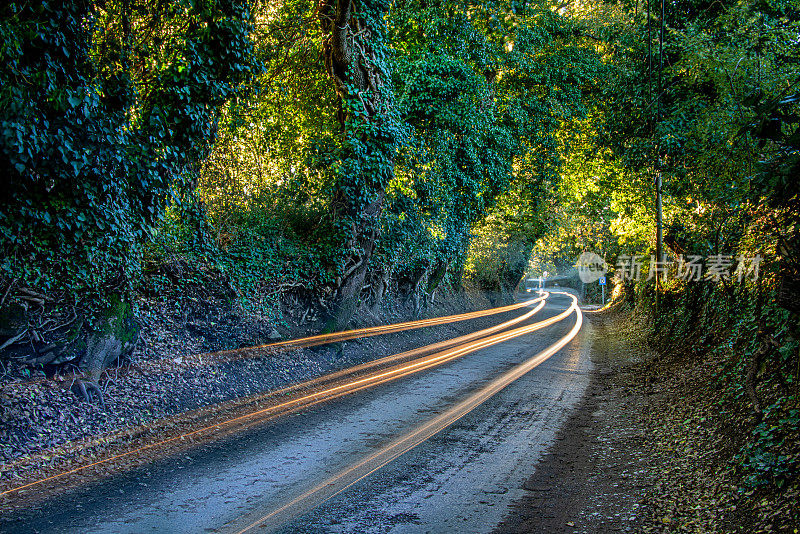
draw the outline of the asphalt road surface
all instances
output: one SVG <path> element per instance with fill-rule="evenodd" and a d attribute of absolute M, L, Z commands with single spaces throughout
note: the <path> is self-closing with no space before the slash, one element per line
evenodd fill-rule
<path fill-rule="evenodd" d="M 586 340 L 590 326 L 585 322 L 575 338 L 536 367 L 524 373 L 519 367 L 575 330 L 577 316 L 575 312 L 559 323 L 465 355 L 434 368 L 318 405 L 198 448 L 45 501 L 35 508 L 5 518 L 1 528 L 9 532 L 270 532 L 346 533 L 489 532 L 504 518 L 510 504 L 526 493 L 522 486 L 589 383 L 590 362 Z M 531 324 L 565 312 L 572 304 L 570 296 L 553 293 L 542 310 L 522 324 Z M 516 371 L 509 384 L 497 384 L 500 378 Z"/>

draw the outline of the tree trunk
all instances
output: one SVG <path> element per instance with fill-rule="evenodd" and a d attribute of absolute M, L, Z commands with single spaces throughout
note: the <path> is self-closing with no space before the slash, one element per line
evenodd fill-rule
<path fill-rule="evenodd" d="M 372 315 L 378 315 L 385 294 L 386 294 L 389 284 L 391 278 L 392 268 L 381 269 L 381 270 L 375 278 L 373 284 L 373 300 L 371 310 Z"/>
<path fill-rule="evenodd" d="M 342 240 L 344 247 L 351 251 L 345 262 L 325 330 L 329 332 L 346 328 L 358 307 L 360 295 L 379 233 L 379 223 L 386 186 L 392 178 L 397 142 L 397 127 L 392 92 L 387 82 L 389 77 L 383 60 L 385 16 L 389 4 L 384 0 L 318 0 L 318 16 L 326 38 L 323 49 L 326 66 L 341 104 L 339 119 L 343 129 L 343 155 L 337 191 L 332 208 L 337 221 L 345 221 L 346 234 Z"/>
<path fill-rule="evenodd" d="M 379 200 L 370 205 L 361 213 L 362 224 L 353 223 L 351 234 L 350 248 L 357 250 L 356 256 L 348 260 L 354 264 L 346 270 L 338 285 L 337 295 L 331 308 L 331 315 L 327 322 L 324 332 L 332 332 L 345 329 L 357 310 L 362 287 L 366 278 L 370 261 L 378 235 L 378 220 L 382 207 L 383 194 L 381 193 Z"/>

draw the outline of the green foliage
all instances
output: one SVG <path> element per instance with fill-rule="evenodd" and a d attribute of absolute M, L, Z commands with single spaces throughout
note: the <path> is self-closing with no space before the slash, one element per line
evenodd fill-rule
<path fill-rule="evenodd" d="M 797 82 L 800 78 L 797 47 L 792 45 L 800 24 L 786 2 L 747 2 L 708 5 L 689 2 L 667 5 L 662 94 L 658 95 L 658 13 L 652 13 L 652 71 L 649 67 L 647 19 L 641 11 L 600 2 L 588 4 L 583 12 L 575 15 L 578 25 L 597 45 L 605 60 L 604 83 L 597 85 L 589 120 L 568 122 L 561 135 L 565 164 L 561 169 L 561 181 L 551 198 L 551 230 L 537 249 L 538 253 L 573 257 L 583 249 L 596 249 L 610 255 L 653 252 L 655 243 L 654 179 L 658 171 L 663 176 L 665 242 L 673 254 L 735 253 L 757 218 L 765 215 L 760 205 L 766 200 L 773 208 L 788 209 L 797 193 L 798 151 L 798 113 Z M 770 229 L 758 222 L 761 234 L 786 233 L 785 216 L 776 217 Z"/>
<path fill-rule="evenodd" d="M 764 420 L 753 430 L 751 439 L 737 458 L 744 476 L 744 484 L 748 489 L 768 485 L 773 485 L 780 489 L 789 481 L 800 475 L 800 458 L 794 441 L 800 433 L 800 412 L 797 408 L 787 409 L 785 407 L 798 405 L 794 396 L 779 400 L 764 410 Z"/>
<path fill-rule="evenodd" d="M 731 413 L 748 433 L 737 440 L 741 448 L 733 458 L 744 489 L 780 490 L 800 475 L 800 417 L 796 393 L 799 338 L 796 317 L 778 305 L 774 296 L 777 291 L 774 281 L 775 273 L 768 273 L 758 284 L 746 283 L 736 285 L 732 292 L 710 283 L 672 283 L 660 293 L 658 313 L 653 313 L 656 294 L 652 285 L 639 284 L 636 293 L 637 312 L 649 316 L 651 341 L 658 346 L 686 358 L 699 358 L 708 351 L 720 367 L 710 388 L 718 397 L 718 403 Z M 765 406 L 756 416 L 753 395 Z"/>
<path fill-rule="evenodd" d="M 570 21 L 554 14 L 545 4 L 519 5 L 513 2 L 452 3 L 424 3 L 408 2 L 395 9 L 390 27 L 396 48 L 395 75 L 399 105 L 413 133 L 398 161 L 397 182 L 390 192 L 392 199 L 390 210 L 401 211 L 428 229 L 432 262 L 443 261 L 456 266 L 462 263 L 478 223 L 499 232 L 497 243 L 503 242 L 499 256 L 490 261 L 492 236 L 484 235 L 483 244 L 474 249 L 483 258 L 468 260 L 469 266 L 486 265 L 487 280 L 506 278 L 491 270 L 509 260 L 508 249 L 523 253 L 542 230 L 537 221 L 540 196 L 557 160 L 555 152 L 547 149 L 555 145 L 555 133 L 561 121 L 582 115 L 584 94 L 600 67 L 593 52 L 570 43 Z M 479 222 L 489 215 L 491 222 Z"/>
<path fill-rule="evenodd" d="M 562 163 L 558 168 L 559 179 L 546 188 L 540 216 L 546 231 L 534 247 L 531 267 L 540 271 L 545 263 L 566 271 L 581 251 L 592 250 L 612 260 L 620 254 L 654 254 L 655 245 L 655 176 L 663 177 L 664 242 L 668 256 L 726 254 L 764 257 L 758 282 L 730 280 L 690 282 L 670 281 L 656 288 L 652 281 L 620 284 L 618 291 L 650 321 L 653 340 L 688 357 L 709 349 L 722 367 L 716 382 L 724 403 L 735 408 L 744 425 L 753 424 L 737 460 L 744 486 L 777 489 L 798 477 L 797 365 L 798 356 L 797 302 L 800 274 L 796 259 L 800 237 L 797 215 L 800 150 L 798 143 L 800 59 L 796 42 L 799 25 L 794 1 L 694 2 L 666 3 L 664 66 L 658 93 L 658 13 L 652 13 L 652 72 L 649 68 L 647 14 L 638 6 L 594 1 L 577 8 L 568 5 L 580 42 L 593 42 L 604 61 L 603 82 L 595 85 L 586 119 L 563 122 L 556 140 Z"/>
<path fill-rule="evenodd" d="M 235 224 L 237 231 L 228 247 L 220 253 L 220 262 L 224 271 L 235 286 L 244 309 L 249 312 L 268 317 L 275 317 L 278 299 L 282 286 L 296 287 L 300 283 L 306 291 L 319 291 L 324 284 L 331 282 L 330 275 L 324 268 L 324 258 L 319 249 L 303 245 L 298 236 L 286 228 L 276 224 L 274 215 L 267 211 L 255 208 L 236 214 L 237 219 Z"/>
<path fill-rule="evenodd" d="M 286 281 L 309 296 L 332 295 L 374 244 L 367 282 L 391 278 L 399 285 L 466 281 L 490 289 L 515 285 L 532 249 L 542 263 L 568 269 L 582 250 L 595 249 L 611 258 L 622 253 L 648 253 L 654 246 L 653 177 L 662 171 L 667 243 L 673 253 L 761 253 L 774 259 L 782 221 L 789 221 L 798 163 L 797 51 L 791 45 L 799 23 L 783 2 L 701 3 L 690 1 L 669 5 L 662 94 L 656 95 L 655 73 L 647 71 L 647 20 L 636 6 L 598 2 L 556 8 L 547 2 L 449 0 L 386 2 L 352 1 L 353 15 L 344 21 L 355 49 L 349 64 L 336 65 L 331 17 L 341 3 L 304 0 L 259 3 L 215 2 L 126 1 L 13 4 L 3 8 L 0 107 L 3 164 L 12 171 L 11 194 L 0 205 L 3 254 L 0 276 L 39 288 L 94 288 L 118 275 L 178 257 L 215 263 L 226 271 L 247 309 L 269 316 Z"/>
<path fill-rule="evenodd" d="M 401 277 L 421 269 L 457 277 L 468 253 L 474 227 L 490 214 L 493 228 L 524 249 L 543 231 L 538 221 L 542 192 L 556 177 L 556 133 L 562 121 L 582 116 L 584 98 L 601 67 L 593 50 L 572 44 L 572 22 L 553 13 L 546 4 L 503 2 L 396 2 L 383 22 L 368 6 L 358 4 L 370 31 L 371 66 L 393 91 L 382 96 L 379 121 L 372 120 L 353 87 L 345 88 L 341 107 L 323 61 L 326 39 L 316 23 L 314 2 L 297 0 L 257 11 L 256 50 L 265 72 L 253 97 L 221 115 L 221 137 L 202 171 L 200 193 L 219 237 L 236 231 L 229 214 L 260 204 L 267 208 L 277 226 L 291 231 L 299 247 L 318 249 L 323 271 L 335 278 L 360 246 L 348 236 L 353 224 L 368 223 L 356 214 L 385 193 L 372 271 Z"/>
<path fill-rule="evenodd" d="M 251 70 L 250 17 L 246 3 L 231 1 L 214 2 L 75 2 L 11 3 L 2 6 L 0 88 L 0 158 L 9 175 L 9 187 L 0 204 L 0 233 L 3 237 L 3 258 L 0 273 L 4 278 L 42 289 L 96 290 L 112 278 L 129 275 L 138 269 L 138 247 L 145 241 L 169 204 L 182 200 L 191 188 L 198 163 L 205 157 L 215 134 L 217 109 L 236 94 Z"/>

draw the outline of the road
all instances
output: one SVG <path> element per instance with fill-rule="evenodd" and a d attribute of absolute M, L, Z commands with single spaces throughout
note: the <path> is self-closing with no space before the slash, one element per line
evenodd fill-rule
<path fill-rule="evenodd" d="M 575 338 L 552 355 L 542 353 L 579 327 L 575 312 L 563 320 L 527 334 L 465 354 L 434 367 L 342 397 L 309 406 L 300 411 L 236 433 L 226 438 L 42 502 L 37 508 L 5 518 L 0 527 L 9 532 L 389 532 L 488 532 L 504 518 L 509 505 L 524 494 L 523 483 L 588 385 L 590 366 L 586 339 L 590 328 L 585 322 Z M 574 302 L 565 294 L 553 294 L 540 311 L 513 328 L 542 321 L 566 312 Z"/>

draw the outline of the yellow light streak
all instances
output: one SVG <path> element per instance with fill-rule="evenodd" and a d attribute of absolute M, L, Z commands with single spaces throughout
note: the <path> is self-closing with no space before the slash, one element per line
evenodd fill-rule
<path fill-rule="evenodd" d="M 545 361 L 572 340 L 581 329 L 583 318 L 575 296 L 569 295 L 574 301 L 566 313 L 576 312 L 576 323 L 567 335 L 543 351 L 503 374 L 453 407 L 410 432 L 398 438 L 380 450 L 342 471 L 269 513 L 234 532 L 242 534 L 260 526 L 260 531 L 272 530 L 311 510 L 350 487 L 460 419 L 498 392 Z"/>
<path fill-rule="evenodd" d="M 454 315 L 398 323 L 331 333 L 323 334 L 240 349 L 234 349 L 206 354 L 210 356 L 230 354 L 246 350 L 255 350 L 271 348 L 292 347 L 307 347 L 359 338 L 369 337 L 450 323 L 463 321 L 516 310 L 528 306 L 546 297 L 539 297 L 530 300 L 501 307 Z"/>
<path fill-rule="evenodd" d="M 276 397 L 304 387 L 311 387 L 357 371 L 414 356 L 424 352 L 456 344 L 460 346 L 439 352 L 378 372 L 287 401 L 209 425 L 199 429 L 156 442 L 13 488 L 3 491 L 0 496 L 12 493 L 86 470 L 86 469 L 131 456 L 154 448 L 190 438 L 210 430 L 219 430 L 225 426 L 245 422 L 241 429 L 328 401 L 438 366 L 457 358 L 476 351 L 540 329 L 562 320 L 571 313 L 571 308 L 557 316 L 520 328 L 474 341 L 469 340 L 508 326 L 531 316 L 542 308 L 549 293 L 522 304 L 540 301 L 540 305 L 521 317 L 482 331 L 370 362 L 269 393 L 263 397 Z"/>
<path fill-rule="evenodd" d="M 231 410 L 236 407 L 233 403 L 239 404 L 258 405 L 272 398 L 287 396 L 293 392 L 311 389 L 334 381 L 342 377 L 377 368 L 406 359 L 425 354 L 436 350 L 445 349 L 505 329 L 529 318 L 542 309 L 550 294 L 545 292 L 541 297 L 528 301 L 528 305 L 539 301 L 538 305 L 528 313 L 495 326 L 451 339 L 381 358 L 278 389 L 217 405 L 211 408 Z M 209 406 L 175 416 L 160 419 L 149 424 L 145 428 L 165 426 L 175 422 L 176 418 L 194 417 L 198 419 L 204 416 L 208 417 Z M 112 441 L 124 435 L 130 435 L 130 430 L 119 432 L 104 436 L 101 441 Z M 35 459 L 27 457 L 6 464 L 2 467 L 7 469 Z M 99 440 L 93 440 L 82 447 L 68 451 L 73 455 L 79 451 L 97 445 Z M 46 454 L 53 455 L 51 450 Z"/>
<path fill-rule="evenodd" d="M 202 365 L 211 365 L 249 357 L 271 350 L 280 350 L 290 348 L 306 348 L 326 344 L 400 332 L 489 316 L 516 310 L 547 298 L 546 294 L 537 298 L 506 306 L 447 316 L 418 320 L 317 335 L 272 343 L 219 351 L 194 354 L 182 358 L 186 362 L 193 360 Z M 170 357 L 152 361 L 143 362 L 138 366 L 151 368 L 165 365 L 171 368 L 175 366 L 174 359 Z M 6 384 L 10 387 L 28 386 L 46 381 L 46 377 L 39 377 L 21 382 Z M 63 382 L 81 377 L 79 373 L 63 376 Z M 123 377 L 128 372 L 122 372 Z"/>

